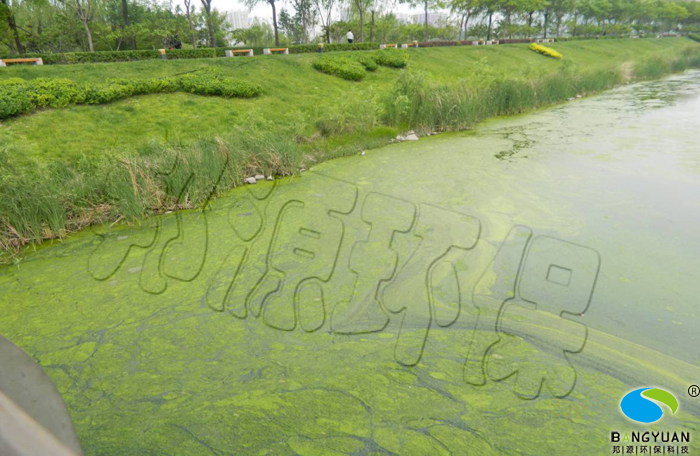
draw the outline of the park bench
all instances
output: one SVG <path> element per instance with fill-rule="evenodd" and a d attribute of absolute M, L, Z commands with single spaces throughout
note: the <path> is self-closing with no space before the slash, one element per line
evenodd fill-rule
<path fill-rule="evenodd" d="M 264 55 L 270 55 L 274 53 L 280 53 L 286 55 L 290 54 L 288 48 L 265 48 L 263 49 Z"/>
<path fill-rule="evenodd" d="M 418 48 L 418 42 L 416 41 L 411 42 L 413 43 L 406 43 L 402 44 L 401 48 L 406 48 L 413 47 Z"/>
<path fill-rule="evenodd" d="M 21 63 L 31 63 L 35 65 L 43 65 L 43 61 L 42 58 L 16 58 L 14 59 L 0 59 L 0 67 L 4 67 L 8 64 Z"/>
<path fill-rule="evenodd" d="M 236 50 L 226 50 L 225 52 L 225 56 L 228 57 L 233 57 L 237 55 L 252 56 L 254 56 L 254 53 L 252 49 L 238 49 Z"/>
<path fill-rule="evenodd" d="M 554 40 L 550 38 L 546 39 L 537 39 L 537 42 L 540 43 L 554 43 Z"/>
<path fill-rule="evenodd" d="M 395 43 L 393 44 L 380 44 L 380 49 L 391 48 L 396 48 L 399 46 Z"/>

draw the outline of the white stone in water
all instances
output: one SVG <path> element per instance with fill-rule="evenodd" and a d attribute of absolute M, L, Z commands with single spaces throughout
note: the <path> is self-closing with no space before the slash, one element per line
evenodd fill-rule
<path fill-rule="evenodd" d="M 409 134 L 405 139 L 408 141 L 415 141 L 419 140 L 418 136 L 417 136 L 414 134 Z"/>
<path fill-rule="evenodd" d="M 259 175 L 255 175 L 254 178 L 257 180 L 264 180 L 265 178 L 265 176 L 261 174 L 257 174 Z"/>
<path fill-rule="evenodd" d="M 248 184 L 255 184 L 256 182 L 256 178 L 254 177 L 248 177 L 244 179 L 244 182 Z"/>

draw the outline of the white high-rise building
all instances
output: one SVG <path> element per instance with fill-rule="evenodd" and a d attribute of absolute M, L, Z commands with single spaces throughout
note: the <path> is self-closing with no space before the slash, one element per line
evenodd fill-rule
<path fill-rule="evenodd" d="M 427 17 L 428 25 L 436 27 L 443 26 L 448 22 L 448 15 L 444 13 L 438 12 L 428 12 Z M 418 14 L 413 14 L 413 23 L 418 24 L 425 24 L 425 13 L 420 13 Z"/>
<path fill-rule="evenodd" d="M 228 21 L 231 25 L 232 29 L 236 30 L 241 29 L 246 29 L 250 28 L 250 23 L 248 13 L 248 11 L 244 10 L 240 10 L 238 11 L 232 11 L 226 13 L 226 17 Z"/>
<path fill-rule="evenodd" d="M 410 14 L 394 12 L 393 15 L 399 23 L 404 24 L 408 24 L 412 23 L 412 17 Z"/>

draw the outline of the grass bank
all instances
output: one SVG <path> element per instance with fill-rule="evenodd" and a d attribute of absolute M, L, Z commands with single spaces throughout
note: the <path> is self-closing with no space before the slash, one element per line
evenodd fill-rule
<path fill-rule="evenodd" d="M 152 213 L 199 205 L 215 194 L 241 184 L 243 178 L 252 174 L 289 175 L 314 163 L 388 143 L 398 133 L 411 129 L 421 132 L 465 129 L 488 117 L 518 113 L 575 97 L 598 92 L 629 80 L 656 78 L 668 73 L 700 66 L 700 46 L 686 38 L 654 40 L 610 40 L 557 43 L 550 46 L 565 57 L 559 61 L 530 51 L 527 44 L 485 47 L 449 47 L 410 50 L 409 64 L 405 71 L 381 66 L 356 83 L 324 74 L 312 68 L 319 55 L 272 56 L 264 59 L 215 59 L 135 62 L 41 67 L 12 67 L 3 69 L 0 78 L 66 78 L 79 83 L 99 83 L 114 77 L 133 79 L 167 78 L 205 68 L 215 68 L 222 77 L 253 82 L 261 87 L 262 95 L 255 99 L 226 99 L 179 93 L 144 95 L 100 106 L 75 106 L 43 110 L 0 123 L 0 248 L 13 255 L 20 246 L 62 236 L 91 224 L 124 220 L 134 222 Z"/>

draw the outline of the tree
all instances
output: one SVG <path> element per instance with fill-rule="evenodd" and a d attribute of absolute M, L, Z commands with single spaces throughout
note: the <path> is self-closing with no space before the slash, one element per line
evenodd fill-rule
<path fill-rule="evenodd" d="M 9 2 L 9 0 L 0 0 L 1 2 L 2 15 L 5 16 L 6 21 L 14 39 L 14 44 L 18 53 L 21 54 L 25 51 L 21 41 L 18 28 L 12 8 L 12 6 Z"/>
<path fill-rule="evenodd" d="M 374 0 L 352 0 L 353 4 L 357 8 L 359 16 L 360 33 L 360 37 L 359 41 L 362 42 L 364 41 L 364 13 L 367 11 Z"/>
<path fill-rule="evenodd" d="M 128 29 L 131 25 L 129 17 L 128 6 L 128 0 L 121 0 L 122 13 L 124 25 Z M 136 41 L 134 36 L 132 35 L 130 40 L 131 42 L 131 48 L 135 50 L 136 48 Z"/>
<path fill-rule="evenodd" d="M 263 2 L 267 2 L 271 6 L 272 10 L 272 19 L 274 31 L 275 41 L 275 45 L 279 47 L 279 35 L 277 17 L 276 9 L 275 0 L 245 0 L 246 5 L 251 9 L 258 4 Z"/>
<path fill-rule="evenodd" d="M 450 5 L 451 11 L 460 15 L 459 39 L 467 39 L 468 35 L 468 26 L 470 18 L 479 12 L 481 5 L 480 0 L 452 0 Z"/>
<path fill-rule="evenodd" d="M 411 7 L 415 7 L 422 6 L 424 11 L 425 40 L 427 40 L 430 38 L 429 31 L 429 27 L 428 14 L 430 9 L 444 8 L 445 4 L 443 0 L 401 0 L 401 3 L 408 3 Z"/>
<path fill-rule="evenodd" d="M 90 52 L 94 52 L 94 47 L 92 33 L 90 27 L 90 22 L 93 18 L 94 12 L 94 4 L 93 0 L 58 0 L 64 5 L 75 13 L 81 22 L 85 32 L 89 50 Z"/>
<path fill-rule="evenodd" d="M 187 18 L 189 28 L 189 32 L 191 37 L 192 43 L 193 48 L 197 49 L 196 36 L 193 25 L 194 6 L 191 6 L 191 0 L 183 0 L 185 8 L 186 20 Z"/>
<path fill-rule="evenodd" d="M 216 40 L 213 22 L 212 19 L 212 13 L 211 6 L 213 0 L 200 0 L 203 6 L 203 10 L 206 18 L 207 27 L 209 36 L 209 47 L 216 47 Z"/>
<path fill-rule="evenodd" d="M 326 42 L 329 43 L 331 42 L 330 36 L 331 18 L 333 8 L 335 4 L 335 0 L 314 0 L 315 6 L 321 21 L 322 26 L 325 30 L 326 38 Z"/>
<path fill-rule="evenodd" d="M 487 34 L 486 39 L 489 40 L 491 39 L 491 34 L 493 23 L 492 21 L 493 15 L 500 7 L 500 0 L 482 0 L 482 5 L 485 13 L 488 18 Z"/>

